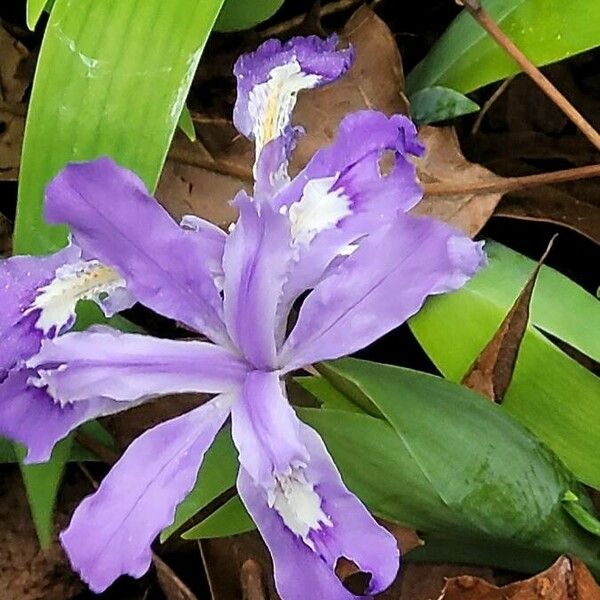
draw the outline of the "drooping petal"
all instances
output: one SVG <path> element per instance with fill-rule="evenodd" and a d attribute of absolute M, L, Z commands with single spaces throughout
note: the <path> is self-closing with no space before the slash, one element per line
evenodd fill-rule
<path fill-rule="evenodd" d="M 296 37 L 284 43 L 276 39 L 271 39 L 262 44 L 256 51 L 241 56 L 233 69 L 237 79 L 237 100 L 234 109 L 234 124 L 241 133 L 255 141 L 257 159 L 266 143 L 278 137 L 289 134 L 291 126 L 291 115 L 296 102 L 297 95 L 300 90 L 318 87 L 334 81 L 343 75 L 351 65 L 353 54 L 351 49 L 336 50 L 338 43 L 337 36 L 331 36 L 327 39 L 322 39 L 316 36 Z"/>
<path fill-rule="evenodd" d="M 341 122 L 336 139 L 332 145 L 316 152 L 308 164 L 290 184 L 282 188 L 272 202 L 276 209 L 287 213 L 291 222 L 292 239 L 297 251 L 297 261 L 286 282 L 281 310 L 284 315 L 298 296 L 318 283 L 328 267 L 336 258 L 346 256 L 353 252 L 362 239 L 389 223 L 399 211 L 406 212 L 422 198 L 422 189 L 418 181 L 415 168 L 408 156 L 422 153 L 422 147 L 417 140 L 415 125 L 406 117 L 400 114 L 389 117 L 380 112 L 367 110 L 350 114 Z M 381 161 L 390 158 L 390 164 L 386 166 Z"/>
<path fill-rule="evenodd" d="M 0 335 L 2 342 L 0 353 L 0 381 L 5 377 L 8 370 L 37 351 L 43 337 L 57 334 L 71 326 L 75 318 L 75 308 L 78 301 L 84 299 L 94 300 L 108 316 L 133 304 L 134 300 L 125 288 L 125 283 L 118 273 L 95 261 L 85 261 L 81 259 L 81 250 L 75 246 L 70 246 L 49 256 L 16 256 L 0 262 L 0 299 L 3 307 L 0 313 Z"/>
<path fill-rule="evenodd" d="M 161 530 L 173 522 L 176 508 L 193 487 L 205 453 L 228 416 L 232 398 L 225 396 L 219 396 L 211 401 L 181 416 L 163 423 L 147 431 L 133 442 L 102 482 L 97 492 L 85 499 L 76 510 L 69 526 L 59 537 L 73 567 L 94 592 L 101 593 L 123 573 L 139 578 L 147 571 L 151 563 L 151 543 Z"/>
<path fill-rule="evenodd" d="M 29 384 L 29 379 L 35 376 L 35 371 L 28 369 L 16 369 L 11 371 L 0 385 L 0 436 L 22 444 L 28 449 L 25 464 L 44 462 L 50 458 L 54 445 L 81 424 L 92 419 L 116 413 L 131 408 L 135 403 L 120 402 L 105 398 L 96 397 L 75 403 L 63 405 L 57 402 L 45 391 Z"/>
<path fill-rule="evenodd" d="M 261 206 L 255 204 L 243 192 L 237 195 L 236 203 L 240 211 L 240 217 L 226 243 L 223 263 L 225 276 L 224 295 L 224 311 L 228 332 L 237 347 L 257 370 L 274 366 L 276 353 L 275 332 L 277 306 L 292 255 L 292 251 L 289 241 L 289 225 L 285 216 L 273 211 L 269 205 Z"/>
<path fill-rule="evenodd" d="M 49 394 L 62 404 L 100 396 L 119 401 L 131 401 L 162 394 L 190 392 L 221 393 L 237 390 L 243 382 L 248 367 L 244 362 L 219 346 L 201 341 L 182 341 L 154 338 L 146 335 L 120 333 L 109 328 L 98 328 L 93 331 L 67 333 L 54 340 L 45 340 L 39 353 L 30 358 L 26 365 L 37 370 L 37 379 L 32 380 L 35 385 L 47 388 Z"/>
<path fill-rule="evenodd" d="M 283 346 L 279 359 L 286 372 L 318 361 L 350 354 L 366 346 L 399 325 L 419 310 L 428 295 L 443 293 L 459 288 L 486 262 L 481 243 L 473 242 L 452 227 L 433 219 L 401 214 L 387 227 L 368 237 L 351 256 L 343 262 L 309 294 L 301 308 L 297 323 Z"/>
<path fill-rule="evenodd" d="M 242 468 L 239 473 L 237 485 L 240 496 L 256 524 L 273 558 L 275 581 L 280 596 L 289 600 L 303 600 L 310 589 L 311 597 L 327 600 L 349 600 L 359 598 L 345 588 L 335 574 L 334 570 L 338 559 L 344 557 L 354 561 L 361 570 L 371 575 L 367 591 L 369 595 L 381 592 L 393 582 L 399 566 L 399 554 L 394 537 L 378 525 L 361 502 L 347 490 L 321 439 L 313 430 L 302 424 L 302 439 L 309 453 L 309 463 L 300 473 L 292 471 L 290 477 L 282 481 L 274 496 L 253 480 Z"/>
<path fill-rule="evenodd" d="M 211 246 L 215 236 L 205 237 L 197 226 L 192 230 L 180 227 L 148 193 L 142 181 L 131 172 L 119 166 L 108 158 L 101 158 L 94 161 L 67 165 L 48 186 L 46 193 L 45 216 L 50 223 L 64 223 L 70 226 L 74 239 L 86 254 L 109 265 L 119 272 L 140 302 L 166 316 L 182 322 L 220 343 L 227 344 L 228 340 L 222 320 L 222 305 L 220 295 L 211 273 L 210 261 L 206 261 L 206 248 Z M 208 256 L 214 259 L 214 252 L 208 252 Z"/>
<path fill-rule="evenodd" d="M 240 462 L 253 479 L 267 486 L 272 483 L 274 473 L 285 473 L 291 464 L 301 464 L 307 460 L 307 454 L 299 438 L 299 422 L 285 395 L 277 373 L 254 371 L 247 376 L 239 399 L 232 409 L 232 435 L 239 454 Z"/>

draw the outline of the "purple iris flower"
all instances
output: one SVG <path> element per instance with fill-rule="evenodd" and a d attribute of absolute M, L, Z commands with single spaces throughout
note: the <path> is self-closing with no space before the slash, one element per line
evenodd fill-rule
<path fill-rule="evenodd" d="M 48 258 L 14 257 L 0 264 L 0 288 L 5 306 L 0 322 L 3 345 L 0 357 L 0 433 L 27 445 L 29 461 L 46 461 L 54 444 L 84 420 L 126 409 L 160 395 L 187 392 L 211 393 L 215 397 L 192 411 L 150 429 L 132 443 L 95 492 L 80 504 L 61 540 L 73 566 L 94 591 L 104 591 L 121 573 L 139 577 L 151 566 L 151 541 L 173 521 L 176 508 L 194 486 L 204 455 L 228 417 L 239 456 L 238 493 L 272 553 L 277 590 L 284 599 L 304 599 L 309 588 L 313 598 L 355 599 L 333 572 L 339 556 L 349 558 L 371 576 L 367 592 L 374 595 L 389 586 L 398 570 L 399 554 L 394 538 L 376 523 L 362 503 L 348 490 L 318 434 L 299 420 L 286 398 L 284 375 L 313 363 L 343 356 L 363 348 L 416 313 L 429 295 L 452 291 L 463 285 L 486 261 L 481 246 L 440 221 L 406 214 L 422 197 L 410 155 L 423 152 L 409 118 L 365 111 L 346 116 L 332 145 L 317 152 L 297 177 L 289 178 L 286 165 L 298 131 L 290 123 L 297 92 L 333 81 L 350 67 L 351 51 L 336 49 L 336 41 L 310 37 L 263 44 L 255 53 L 240 57 L 235 69 L 238 79 L 237 128 L 257 143 L 255 198 L 241 191 L 234 200 L 240 216 L 229 234 L 194 216 L 176 224 L 135 175 L 106 158 L 67 166 L 48 186 L 45 207 L 47 221 L 71 226 L 72 246 Z M 175 341 L 96 327 L 84 332 L 69 332 L 77 300 L 94 299 L 110 314 L 137 301 L 203 335 L 203 340 Z M 383 172 L 383 157 L 394 163 Z M 300 305 L 294 324 L 289 316 Z"/>

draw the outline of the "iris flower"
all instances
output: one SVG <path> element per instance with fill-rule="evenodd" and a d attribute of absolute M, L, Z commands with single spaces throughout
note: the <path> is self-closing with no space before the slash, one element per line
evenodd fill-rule
<path fill-rule="evenodd" d="M 284 599 L 320 598 L 355 599 L 334 574 L 337 558 L 346 556 L 371 575 L 367 594 L 379 593 L 393 581 L 400 561 L 395 539 L 374 520 L 360 500 L 347 489 L 320 436 L 297 417 L 286 396 L 284 376 L 305 366 L 355 352 L 401 324 L 420 308 L 427 296 L 459 289 L 486 261 L 481 246 L 440 221 L 406 214 L 422 197 L 410 156 L 423 152 L 410 119 L 366 110 L 345 117 L 331 146 L 318 150 L 296 177 L 288 176 L 288 161 L 300 129 L 290 123 L 298 91 L 333 82 L 351 67 L 352 50 L 336 50 L 337 40 L 308 37 L 281 43 L 272 39 L 236 62 L 238 93 L 233 122 L 256 146 L 254 198 L 241 191 L 233 201 L 240 215 L 229 234 L 193 215 L 177 224 L 149 194 L 139 177 L 106 158 L 66 166 L 46 189 L 45 216 L 50 223 L 68 224 L 73 238 L 69 247 L 49 257 L 13 257 L 0 264 L 0 290 L 4 307 L 0 319 L 0 433 L 27 446 L 29 463 L 47 460 L 54 444 L 83 421 L 121 411 L 164 394 L 196 392 L 211 393 L 215 397 L 191 411 L 148 430 L 131 444 L 94 493 L 80 504 L 60 538 L 73 566 L 94 592 L 102 592 L 122 573 L 140 577 L 150 568 L 152 539 L 173 521 L 176 508 L 194 486 L 205 453 L 228 418 L 239 457 L 238 492 L 272 554 L 277 589 Z M 139 302 L 201 334 L 201 339 L 171 340 L 95 327 L 83 332 L 69 332 L 78 300 L 95 300 L 108 315 Z M 394 164 L 383 172 L 384 156 Z"/>

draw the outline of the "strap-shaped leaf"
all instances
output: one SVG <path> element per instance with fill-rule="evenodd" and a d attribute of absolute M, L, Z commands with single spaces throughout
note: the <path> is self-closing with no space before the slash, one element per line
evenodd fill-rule
<path fill-rule="evenodd" d="M 542 267 L 532 299 L 530 324 L 524 336 L 511 384 L 501 406 L 523 423 L 554 451 L 581 480 L 600 489 L 600 455 L 597 450 L 600 444 L 600 380 L 557 347 L 541 333 L 540 329 L 550 333 L 597 360 L 600 356 L 600 302 L 561 274 L 547 267 Z M 460 291 L 431 299 L 420 313 L 411 320 L 411 328 L 430 357 L 445 376 L 455 381 L 460 381 L 482 349 L 492 337 L 535 267 L 534 262 L 498 244 L 489 243 L 485 246 L 491 263 Z"/>
<path fill-rule="evenodd" d="M 119 163 L 137 172 L 151 189 L 155 187 L 175 128 L 182 110 L 194 72 L 223 0 L 101 0 L 56 0 L 52 8 L 41 49 L 34 81 L 26 126 L 21 168 L 14 245 L 17 253 L 45 253 L 60 248 L 66 241 L 66 229 L 48 226 L 42 219 L 42 205 L 45 185 L 67 162 L 91 159 L 101 155 L 110 155 Z M 58 485 L 68 453 L 60 452 L 48 465 L 23 468 L 40 540 L 50 538 L 52 509 Z M 44 3 L 29 1 L 28 12 L 30 25 L 36 22 Z"/>

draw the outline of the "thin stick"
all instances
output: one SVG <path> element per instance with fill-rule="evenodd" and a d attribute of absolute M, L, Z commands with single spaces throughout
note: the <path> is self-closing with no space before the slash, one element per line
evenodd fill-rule
<path fill-rule="evenodd" d="M 304 13 L 297 16 L 268 28 L 259 32 L 259 35 L 264 38 L 276 37 L 290 30 L 297 28 L 303 23 L 306 18 L 308 13 Z M 353 8 L 364 0 L 337 0 L 324 5 L 319 12 L 321 17 L 329 16 L 336 13 Z"/>
<path fill-rule="evenodd" d="M 469 12 L 488 33 L 515 61 L 521 68 L 552 101 L 578 128 L 583 134 L 596 148 L 600 151 L 600 135 L 594 128 L 540 71 L 506 35 L 489 15 L 481 6 L 480 0 L 462 0 L 458 3 L 463 4 Z"/>
<path fill-rule="evenodd" d="M 439 196 L 456 194 L 489 193 L 505 193 L 513 190 L 591 178 L 600 176 L 600 164 L 592 165 L 526 176 L 504 178 L 468 185 L 457 183 L 423 183 L 424 194 L 428 196 Z"/>
<path fill-rule="evenodd" d="M 477 116 L 477 118 L 471 130 L 471 134 L 476 134 L 479 130 L 483 119 L 489 110 L 497 100 L 504 92 L 513 80 L 515 76 L 511 76 L 504 80 L 501 84 L 485 103 L 483 105 Z"/>

